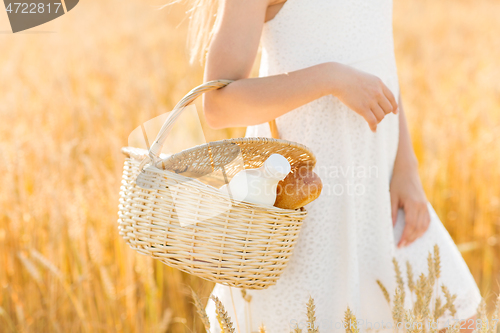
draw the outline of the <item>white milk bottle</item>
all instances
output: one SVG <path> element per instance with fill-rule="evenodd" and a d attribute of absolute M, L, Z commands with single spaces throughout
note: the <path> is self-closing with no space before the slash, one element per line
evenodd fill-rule
<path fill-rule="evenodd" d="M 220 189 L 223 193 L 228 194 L 233 200 L 242 201 L 246 201 L 252 203 L 272 206 L 275 202 L 276 198 L 276 193 L 278 182 L 284 179 L 291 170 L 290 164 L 286 158 L 279 154 L 271 154 L 261 167 L 254 169 L 249 169 L 243 170 L 237 173 L 228 184 L 223 185 Z"/>

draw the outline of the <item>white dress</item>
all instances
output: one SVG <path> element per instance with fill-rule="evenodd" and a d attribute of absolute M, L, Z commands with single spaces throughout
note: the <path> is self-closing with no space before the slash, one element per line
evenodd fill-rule
<path fill-rule="evenodd" d="M 366 324 L 359 328 L 380 327 L 392 320 L 389 308 L 375 280 L 380 279 L 392 296 L 396 286 L 392 258 L 396 257 L 399 262 L 406 282 L 406 260 L 412 263 L 415 278 L 422 272 L 427 273 L 427 255 L 436 243 L 440 246 L 442 271 L 439 281 L 457 295 L 455 319 L 466 319 L 474 315 L 481 298 L 478 288 L 467 266 L 453 241 L 429 202 L 431 222 L 425 234 L 403 249 L 396 248 L 404 223 L 404 212 L 400 208 L 396 226 L 392 225 L 389 186 L 398 145 L 398 115 L 388 114 L 378 126 L 376 133 L 371 132 L 365 120 L 330 94 L 277 118 L 277 124 L 281 138 L 302 143 L 311 149 L 317 157 L 316 171 L 323 180 L 323 192 L 318 199 L 306 206 L 308 213 L 292 256 L 283 274 L 276 285 L 260 291 L 248 291 L 252 298 L 249 306 L 242 298 L 240 290 L 219 285 L 214 288 L 213 294 L 220 298 L 233 321 L 237 321 L 242 333 L 256 331 L 262 322 L 270 333 L 288 333 L 298 324 L 304 328 L 306 317 L 306 303 L 311 295 L 316 303 L 316 316 L 320 333 L 345 332 L 339 326 L 347 306 Z M 273 20 L 265 24 L 261 41 L 263 47 L 260 76 L 267 76 L 296 70 L 329 61 L 340 62 L 379 76 L 397 98 L 399 91 L 398 78 L 394 53 L 392 23 L 392 0 L 288 0 Z M 269 125 L 265 124 L 247 127 L 246 137 L 270 136 Z M 214 303 L 210 300 L 206 309 L 211 321 L 211 332 L 221 332 L 215 317 Z M 406 290 L 406 308 L 410 307 L 409 290 Z M 449 317 L 449 311 L 439 324 L 440 329 Z"/>

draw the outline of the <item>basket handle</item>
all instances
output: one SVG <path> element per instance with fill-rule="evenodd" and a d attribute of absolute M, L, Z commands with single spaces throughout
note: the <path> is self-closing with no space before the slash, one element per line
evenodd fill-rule
<path fill-rule="evenodd" d="M 223 88 L 235 80 L 226 80 L 222 79 L 220 80 L 215 80 L 204 83 L 196 87 L 186 94 L 175 106 L 172 112 L 162 126 L 156 138 L 150 148 L 148 153 L 149 157 L 143 160 L 140 166 L 140 169 L 151 160 L 155 162 L 159 159 L 160 152 L 172 127 L 177 119 L 183 111 L 185 107 L 192 103 L 202 94 L 209 91 Z M 269 122 L 272 137 L 278 139 L 279 135 L 275 120 Z"/>

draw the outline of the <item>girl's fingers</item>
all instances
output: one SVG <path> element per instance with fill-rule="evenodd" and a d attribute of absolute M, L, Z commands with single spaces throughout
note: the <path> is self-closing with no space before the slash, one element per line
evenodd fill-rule
<path fill-rule="evenodd" d="M 397 220 L 398 208 L 398 199 L 397 195 L 396 195 L 391 192 L 390 196 L 391 198 L 391 211 L 393 226 L 395 226 Z"/>
<path fill-rule="evenodd" d="M 407 244 L 409 244 L 413 242 L 425 234 L 429 226 L 430 220 L 430 216 L 428 212 L 427 206 L 426 205 L 424 206 L 420 206 L 414 209 L 416 215 L 415 217 L 414 232 L 408 237 L 408 241 Z"/>
<path fill-rule="evenodd" d="M 416 228 L 416 231 L 413 236 L 412 242 L 416 240 L 422 236 L 425 232 L 425 218 L 423 213 L 421 212 L 419 215 L 419 217 Z"/>
<path fill-rule="evenodd" d="M 390 89 L 384 84 L 382 84 L 382 87 L 384 94 L 388 100 L 392 107 L 392 109 L 395 115 L 397 113 L 398 107 L 396 100 L 396 99 Z"/>
<path fill-rule="evenodd" d="M 385 95 L 383 97 L 382 95 L 380 99 L 378 102 L 380 107 L 381 107 L 385 114 L 393 113 L 394 111 L 393 107 Z"/>
<path fill-rule="evenodd" d="M 398 245 L 399 246 L 405 246 L 409 244 L 413 241 L 415 232 L 416 232 L 417 222 L 417 214 L 416 210 L 412 207 L 410 207 L 406 206 L 404 210 L 405 210 L 405 226 L 403 231 L 403 235 Z"/>
<path fill-rule="evenodd" d="M 414 229 L 413 233 L 409 236 L 407 244 L 408 245 L 412 243 L 421 236 L 421 234 L 422 226 L 421 221 L 418 217 L 414 225 Z"/>
<path fill-rule="evenodd" d="M 377 127 L 378 121 L 377 119 L 371 110 L 368 110 L 364 115 L 364 117 L 373 133 L 374 132 L 375 132 Z"/>
<path fill-rule="evenodd" d="M 398 243 L 398 247 L 400 248 L 406 246 L 408 243 L 410 235 L 413 233 L 414 227 L 414 226 L 409 224 L 405 224 L 404 230 L 400 240 Z"/>
<path fill-rule="evenodd" d="M 422 222 L 422 227 L 421 236 L 428 230 L 430 223 L 430 215 L 426 204 L 424 204 L 424 205 L 422 208 L 422 216 L 421 214 Z"/>
<path fill-rule="evenodd" d="M 381 107 L 379 106 L 381 105 L 375 104 L 371 109 L 372 112 L 377 120 L 378 123 L 383 120 L 384 116 L 385 118 L 385 113 Z"/>

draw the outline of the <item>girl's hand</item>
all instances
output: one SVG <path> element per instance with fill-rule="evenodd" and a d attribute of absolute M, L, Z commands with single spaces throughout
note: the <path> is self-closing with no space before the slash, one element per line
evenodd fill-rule
<path fill-rule="evenodd" d="M 363 117 L 368 123 L 372 131 L 375 132 L 378 124 L 384 118 L 386 114 L 392 113 L 397 114 L 398 110 L 398 106 L 394 96 L 385 84 L 377 77 L 349 66 L 338 63 L 333 63 L 334 67 L 334 71 L 333 75 L 334 79 L 334 88 L 333 95 L 351 109 Z"/>
<path fill-rule="evenodd" d="M 416 167 L 407 167 L 395 166 L 390 186 L 391 205 L 393 224 L 395 226 L 398 209 L 402 207 L 405 213 L 405 224 L 402 236 L 397 246 L 400 248 L 409 244 L 424 234 L 430 223 L 430 215 L 427 205 L 427 201 Z"/>

